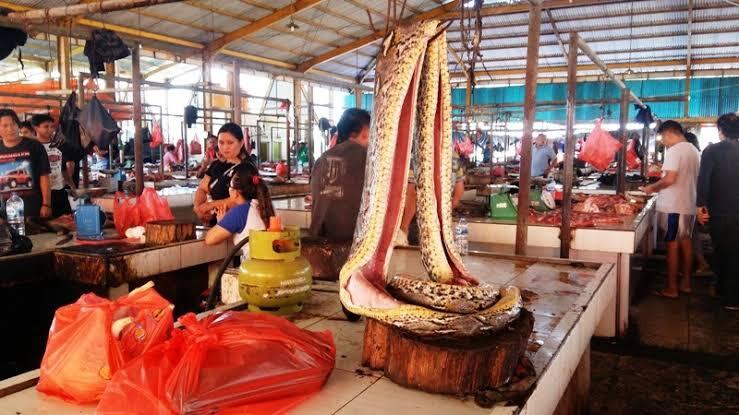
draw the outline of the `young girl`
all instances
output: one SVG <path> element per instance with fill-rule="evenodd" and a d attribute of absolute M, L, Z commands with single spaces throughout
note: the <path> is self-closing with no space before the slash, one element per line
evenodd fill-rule
<path fill-rule="evenodd" d="M 206 245 L 215 245 L 221 243 L 229 237 L 233 237 L 234 243 L 238 243 L 244 238 L 248 236 L 250 230 L 265 230 L 269 224 L 269 218 L 275 214 L 268 187 L 259 175 L 255 166 L 247 161 L 234 167 L 234 174 L 231 180 L 229 190 L 229 197 L 234 206 L 229 209 L 224 206 L 217 208 L 218 223 L 206 234 L 205 241 Z M 242 258 L 248 257 L 248 243 L 242 250 Z"/>

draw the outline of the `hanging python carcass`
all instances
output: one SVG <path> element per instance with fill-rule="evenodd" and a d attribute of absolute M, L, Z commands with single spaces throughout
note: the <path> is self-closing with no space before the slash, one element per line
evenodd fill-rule
<path fill-rule="evenodd" d="M 437 21 L 425 21 L 399 27 L 385 39 L 376 67 L 374 103 L 363 198 L 350 256 L 340 273 L 340 300 L 349 311 L 422 337 L 471 337 L 494 333 L 512 323 L 520 315 L 522 304 L 519 290 L 512 286 L 499 288 L 481 284 L 466 269 L 455 247 L 452 233 L 451 186 L 452 135 L 451 130 L 451 105 L 446 38 Z M 405 192 L 414 140 L 416 148 L 417 210 L 420 232 L 421 259 L 430 279 L 387 275 L 395 235 L 399 228 L 405 201 Z"/>

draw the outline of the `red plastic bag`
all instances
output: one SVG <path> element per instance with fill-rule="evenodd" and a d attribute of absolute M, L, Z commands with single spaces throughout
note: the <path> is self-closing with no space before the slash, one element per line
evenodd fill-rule
<path fill-rule="evenodd" d="M 621 146 L 621 143 L 601 128 L 601 120 L 598 120 L 584 145 L 579 157 L 580 159 L 589 163 L 599 171 L 605 171 L 613 160 L 615 155 Z"/>
<path fill-rule="evenodd" d="M 199 141 L 199 140 L 196 135 L 196 137 L 189 143 L 189 154 L 192 155 L 198 155 L 202 154 L 202 146 Z"/>
<path fill-rule="evenodd" d="M 116 192 L 114 199 L 113 217 L 115 226 L 120 236 L 125 236 L 125 231 L 131 227 L 139 226 L 141 222 L 138 209 L 135 198 L 120 192 Z"/>
<path fill-rule="evenodd" d="M 160 122 L 155 120 L 153 123 L 151 135 L 151 141 L 149 144 L 150 148 L 156 148 L 160 146 L 163 142 L 163 135 Z"/>
<path fill-rule="evenodd" d="M 159 196 L 154 188 L 146 187 L 138 198 L 136 203 L 139 213 L 140 221 L 139 225 L 142 225 L 148 222 L 156 220 L 173 220 L 174 218 L 168 203 L 166 199 Z"/>
<path fill-rule="evenodd" d="M 154 348 L 128 364 L 114 376 L 97 408 L 97 415 L 122 414 L 134 407 L 140 413 L 163 414 L 210 414 L 214 413 L 267 414 L 279 414 L 285 412 L 319 390 L 328 378 L 335 364 L 335 346 L 330 332 L 313 332 L 301 329 L 285 319 L 266 314 L 236 312 L 208 315 L 199 323 L 193 313 L 179 318 L 185 330 L 176 330 L 171 340 Z"/>
<path fill-rule="evenodd" d="M 115 301 L 102 298 L 91 293 L 85 294 L 75 303 L 61 307 L 57 310 L 51 327 L 45 353 L 40 368 L 40 375 L 37 389 L 41 392 L 77 403 L 89 403 L 100 399 L 112 376 L 128 361 L 168 339 L 173 327 L 172 305 L 155 291 L 150 283 Z"/>
<path fill-rule="evenodd" d="M 463 140 L 454 142 L 454 149 L 458 154 L 462 156 L 469 157 L 474 151 L 474 145 L 471 141 L 469 137 L 465 137 Z"/>
<path fill-rule="evenodd" d="M 635 144 L 635 140 L 630 140 L 627 149 L 626 157 L 627 165 L 629 169 L 635 169 L 640 168 L 641 162 L 636 151 Z"/>

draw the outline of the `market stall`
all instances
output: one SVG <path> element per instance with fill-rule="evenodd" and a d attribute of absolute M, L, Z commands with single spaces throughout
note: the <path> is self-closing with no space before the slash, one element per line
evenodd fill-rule
<path fill-rule="evenodd" d="M 418 412 L 468 414 L 514 413 L 570 413 L 582 407 L 589 385 L 589 341 L 616 291 L 616 278 L 613 265 L 550 259 L 527 258 L 483 253 L 474 253 L 465 258 L 465 264 L 486 282 L 503 285 L 516 284 L 524 291 L 524 306 L 534 314 L 534 333 L 529 340 L 526 354 L 537 374 L 516 404 L 497 404 L 493 407 L 484 408 L 477 405 L 472 397 L 463 398 L 427 393 L 401 387 L 376 372 L 363 368 L 361 362 L 361 350 L 364 322 L 348 322 L 342 312 L 334 283 L 321 282 L 314 284 L 311 296 L 303 311 L 289 318 L 299 326 L 311 330 L 332 330 L 337 347 L 337 360 L 335 370 L 320 393 L 290 412 L 297 414 L 328 414 L 337 413 L 372 414 L 392 411 L 404 413 Z M 39 373 L 37 370 L 0 382 L 0 412 L 46 414 L 93 414 L 96 406 L 76 406 L 38 393 L 34 388 Z M 397 249 L 390 264 L 393 272 L 423 273 L 418 251 L 413 249 Z M 477 402 L 486 402 L 486 396 L 478 396 Z M 486 406 L 494 404 L 489 395 Z M 239 303 L 229 308 L 244 307 Z"/>

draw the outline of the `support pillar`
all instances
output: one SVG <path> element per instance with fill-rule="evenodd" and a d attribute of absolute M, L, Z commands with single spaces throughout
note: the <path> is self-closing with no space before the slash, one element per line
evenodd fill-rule
<path fill-rule="evenodd" d="M 295 132 L 295 142 L 298 143 L 303 139 L 301 128 L 303 106 L 302 99 L 302 82 L 298 79 L 293 79 L 293 99 L 292 104 L 293 108 Z M 312 167 L 311 155 L 313 146 L 309 135 L 306 139 L 309 152 L 309 172 Z"/>
<path fill-rule="evenodd" d="M 538 64 L 542 6 L 540 2 L 532 2 L 529 7 L 529 26 L 525 83 L 525 95 L 523 119 L 523 127 L 520 170 L 520 182 L 516 234 L 515 254 L 520 255 L 526 255 L 528 229 L 528 211 L 531 176 L 531 163 L 532 139 L 536 110 L 536 92 L 538 72 Z"/>
<path fill-rule="evenodd" d="M 211 82 L 211 61 L 209 55 L 208 57 L 204 57 L 202 64 L 203 93 L 203 123 L 205 132 L 213 133 L 212 128 L 212 113 L 210 109 L 212 108 L 212 94 L 205 91 L 210 88 Z"/>
<path fill-rule="evenodd" d="M 354 99 L 355 101 L 354 106 L 357 108 L 363 108 L 363 93 L 360 89 L 356 88 L 354 90 Z"/>
<path fill-rule="evenodd" d="M 142 76 L 140 70 L 140 45 L 136 43 L 132 49 L 132 69 L 133 121 L 135 130 L 134 141 L 134 153 L 135 169 L 134 171 L 136 183 L 136 194 L 139 195 L 143 192 L 144 184 L 143 161 L 143 147 L 142 124 L 141 91 Z"/>
<path fill-rule="evenodd" d="M 89 165 L 88 160 L 86 152 L 81 161 L 82 187 L 87 189 L 89 186 Z M 78 105 L 82 109 L 85 103 L 84 82 L 84 77 L 80 74 L 77 79 L 77 83 Z"/>
<path fill-rule="evenodd" d="M 562 209 L 562 220 L 560 234 L 560 258 L 569 258 L 571 241 L 572 184 L 574 176 L 574 152 L 576 139 L 574 135 L 575 105 L 577 77 L 577 59 L 578 51 L 577 40 L 578 36 L 576 32 L 571 32 L 570 37 L 568 56 L 567 91 L 566 106 L 566 136 L 564 166 L 564 175 Z"/>
<path fill-rule="evenodd" d="M 241 108 L 242 94 L 240 84 L 240 62 L 236 60 L 233 62 L 232 75 L 232 88 L 233 94 L 232 98 L 233 116 L 233 122 L 239 125 L 242 125 L 242 106 Z"/>
<path fill-rule="evenodd" d="M 622 89 L 620 105 L 620 115 L 619 119 L 620 125 L 620 138 L 621 146 L 619 153 L 617 169 L 618 173 L 617 178 L 617 193 L 622 195 L 625 193 L 626 177 L 626 170 L 627 164 L 626 159 L 628 131 L 627 129 L 630 92 L 628 88 L 626 89 Z"/>
<path fill-rule="evenodd" d="M 57 36 L 57 69 L 59 73 L 59 77 L 60 89 L 65 90 L 70 89 L 71 85 L 70 81 L 72 72 L 71 68 L 72 62 L 70 38 L 65 36 Z"/>

